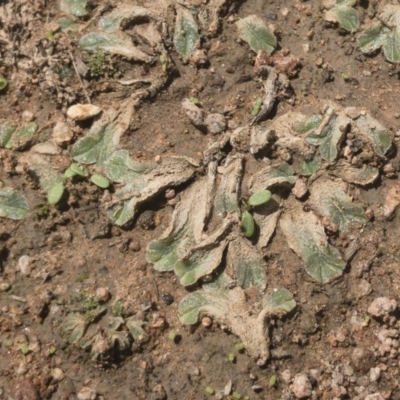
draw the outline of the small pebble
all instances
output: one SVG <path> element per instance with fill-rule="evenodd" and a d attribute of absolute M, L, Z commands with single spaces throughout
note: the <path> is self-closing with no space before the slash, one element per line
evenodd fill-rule
<path fill-rule="evenodd" d="M 27 110 L 26 110 L 22 112 L 22 119 L 23 121 L 28 123 L 33 121 L 34 119 L 34 115 L 31 111 Z"/>
<path fill-rule="evenodd" d="M 162 293 L 161 297 L 164 302 L 166 305 L 170 305 L 172 304 L 174 300 L 173 296 L 169 293 L 167 292 L 163 292 L 165 293 Z"/>
<path fill-rule="evenodd" d="M 364 400 L 385 400 L 383 396 L 379 393 L 373 393 L 375 394 L 370 394 L 365 397 Z"/>
<path fill-rule="evenodd" d="M 210 327 L 212 324 L 212 319 L 208 317 L 203 317 L 202 320 L 202 325 L 206 327 Z"/>
<path fill-rule="evenodd" d="M 105 288 L 104 287 L 100 287 L 96 289 L 96 295 L 99 299 L 101 301 L 104 303 L 105 303 L 109 300 L 110 296 L 110 295 L 109 291 Z"/>
<path fill-rule="evenodd" d="M 91 104 L 77 104 L 68 108 L 67 112 L 67 116 L 73 120 L 76 121 L 80 121 L 88 119 L 93 117 L 97 115 L 102 111 L 101 108 Z"/>
<path fill-rule="evenodd" d="M 26 255 L 22 255 L 24 256 L 21 256 L 18 262 L 18 268 L 21 273 L 26 276 L 29 276 L 31 272 L 31 264 L 32 258 Z"/>
<path fill-rule="evenodd" d="M 59 368 L 55 368 L 51 370 L 51 375 L 53 379 L 57 381 L 61 381 L 64 377 L 64 372 Z"/>
<path fill-rule="evenodd" d="M 289 369 L 285 369 L 287 370 L 282 371 L 281 376 L 282 380 L 287 383 L 290 383 L 292 379 L 292 377 L 291 373 Z"/>
<path fill-rule="evenodd" d="M 96 392 L 92 389 L 88 387 L 83 387 L 79 392 L 77 395 L 78 399 L 81 400 L 96 400 L 97 396 Z"/>
<path fill-rule="evenodd" d="M 52 137 L 55 142 L 59 145 L 62 145 L 70 142 L 73 137 L 73 133 L 72 132 L 66 123 L 62 122 L 58 121 L 60 122 L 57 122 L 53 129 Z"/>
<path fill-rule="evenodd" d="M 379 380 L 381 373 L 381 372 L 380 368 L 376 367 L 375 368 L 371 368 L 370 371 L 369 376 L 370 382 L 377 382 Z"/>
<path fill-rule="evenodd" d="M 295 397 L 299 399 L 303 399 L 308 398 L 311 396 L 312 392 L 312 387 L 310 382 L 308 378 L 305 374 L 297 374 L 294 379 L 292 387 L 292 391 Z"/>
<path fill-rule="evenodd" d="M 174 198 L 176 194 L 176 193 L 174 189 L 167 189 L 165 194 L 165 198 L 169 200 Z"/>
<path fill-rule="evenodd" d="M 376 317 L 381 317 L 387 315 L 392 312 L 397 308 L 397 304 L 396 300 L 387 298 L 385 297 L 379 297 L 372 302 L 368 308 L 368 313 Z"/>

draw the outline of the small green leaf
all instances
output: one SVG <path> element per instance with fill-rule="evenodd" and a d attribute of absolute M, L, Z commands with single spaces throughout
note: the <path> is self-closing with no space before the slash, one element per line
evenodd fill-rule
<path fill-rule="evenodd" d="M 29 347 L 27 343 L 23 343 L 21 344 L 20 344 L 19 348 L 21 352 L 25 355 L 27 355 L 29 352 Z"/>
<path fill-rule="evenodd" d="M 254 220 L 252 216 L 248 211 L 244 211 L 241 219 L 242 229 L 245 237 L 249 238 L 253 236 L 255 228 L 255 225 Z"/>
<path fill-rule="evenodd" d="M 260 110 L 263 103 L 263 101 L 261 97 L 258 97 L 254 103 L 253 107 L 251 111 L 251 115 L 254 116 L 258 114 Z"/>
<path fill-rule="evenodd" d="M 4 217 L 9 218 L 14 220 L 18 220 L 24 218 L 29 214 L 29 208 L 26 197 L 22 195 L 10 188 L 0 189 L 0 217 Z"/>
<path fill-rule="evenodd" d="M 230 353 L 228 357 L 229 361 L 232 363 L 234 363 L 236 360 L 236 358 L 234 354 L 232 353 Z"/>
<path fill-rule="evenodd" d="M 8 84 L 7 78 L 6 80 L 4 77 L 0 77 L 0 91 L 2 91 Z"/>
<path fill-rule="evenodd" d="M 261 205 L 266 203 L 270 200 L 272 195 L 270 191 L 268 190 L 260 190 L 251 195 L 248 201 L 248 204 L 253 207 Z"/>
<path fill-rule="evenodd" d="M 277 386 L 278 382 L 277 377 L 276 375 L 272 375 L 269 380 L 269 385 L 270 387 L 274 387 Z"/>
<path fill-rule="evenodd" d="M 215 390 L 214 389 L 210 387 L 206 387 L 205 392 L 206 390 L 206 393 L 210 395 L 214 395 L 215 394 Z"/>
<path fill-rule="evenodd" d="M 197 25 L 191 13 L 180 6 L 176 19 L 175 31 L 173 39 L 175 47 L 179 54 L 183 56 L 188 56 L 192 55 L 195 51 L 197 47 L 200 40 L 200 35 L 198 34 L 198 30 Z"/>
<path fill-rule="evenodd" d="M 276 289 L 269 295 L 264 299 L 263 303 L 263 307 L 268 307 L 272 313 L 284 314 L 288 313 L 294 309 L 296 305 L 296 303 L 293 298 L 293 296 L 289 290 L 283 288 L 279 289 Z"/>
<path fill-rule="evenodd" d="M 101 175 L 97 174 L 93 174 L 90 179 L 94 184 L 103 189 L 107 189 L 108 188 L 110 184 L 109 180 L 105 177 Z"/>
<path fill-rule="evenodd" d="M 86 177 L 89 175 L 89 171 L 84 167 L 81 166 L 76 163 L 72 163 L 67 169 L 64 173 L 64 175 L 67 179 L 68 178 L 78 175 L 79 176 Z"/>
<path fill-rule="evenodd" d="M 257 53 L 260 51 L 271 53 L 275 50 L 277 43 L 276 37 L 275 36 L 270 29 L 269 29 L 261 18 L 255 15 L 251 15 L 247 17 L 242 19 L 241 19 L 236 22 L 237 27 L 239 31 L 240 38 L 248 43 L 251 49 Z"/>
<path fill-rule="evenodd" d="M 71 14 L 78 17 L 87 15 L 90 12 L 86 9 L 87 1 L 88 0 L 61 0 L 60 5 L 61 10 L 66 13 Z"/>
<path fill-rule="evenodd" d="M 68 333 L 70 333 L 70 337 L 69 339 L 70 343 L 76 344 L 80 341 L 84 334 L 88 323 L 82 315 L 78 313 L 70 313 L 67 318 L 64 325 L 64 330 Z"/>
<path fill-rule="evenodd" d="M 235 344 L 235 350 L 240 353 L 244 351 L 245 349 L 245 347 L 243 343 L 239 343 Z"/>
<path fill-rule="evenodd" d="M 57 183 L 48 190 L 47 194 L 47 198 L 48 204 L 53 205 L 57 204 L 61 199 L 63 195 L 65 187 L 64 187 L 63 183 Z"/>

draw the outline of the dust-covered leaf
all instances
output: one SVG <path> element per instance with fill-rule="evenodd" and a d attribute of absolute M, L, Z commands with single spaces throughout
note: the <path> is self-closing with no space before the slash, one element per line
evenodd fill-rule
<path fill-rule="evenodd" d="M 250 186 L 250 190 L 254 192 L 267 189 L 274 185 L 279 184 L 286 183 L 293 184 L 296 180 L 293 169 L 289 164 L 285 163 L 279 163 L 279 164 L 268 166 L 255 173 L 251 179 Z"/>
<path fill-rule="evenodd" d="M 72 156 L 75 161 L 86 164 L 97 164 L 98 167 L 102 167 L 105 162 L 111 155 L 118 145 L 120 136 L 122 131 L 117 122 L 108 122 L 100 121 L 94 124 L 92 128 L 87 135 L 77 141 L 72 148 Z"/>
<path fill-rule="evenodd" d="M 174 264 L 174 271 L 180 278 L 180 283 L 185 286 L 189 286 L 194 284 L 201 278 L 212 273 L 217 269 L 221 262 L 227 243 L 226 237 L 231 225 L 231 221 L 226 221 L 220 228 L 207 237 L 197 245 L 187 249 L 187 252 Z"/>
<path fill-rule="evenodd" d="M 226 160 L 223 166 L 218 169 L 218 170 L 221 175 L 221 180 L 218 186 L 215 194 L 214 205 L 215 213 L 219 216 L 224 216 L 225 213 L 239 213 L 240 211 L 238 200 L 239 191 L 243 165 L 243 157 L 239 155 L 234 156 L 229 156 Z"/>
<path fill-rule="evenodd" d="M 106 166 L 106 176 L 112 180 L 116 179 L 127 183 L 115 193 L 113 201 L 109 207 L 107 213 L 112 221 L 118 225 L 123 225 L 133 218 L 137 210 L 139 205 L 143 203 L 157 194 L 167 187 L 180 185 L 188 180 L 194 175 L 195 171 L 194 167 L 190 160 L 183 157 L 172 157 L 162 159 L 160 163 L 151 164 L 145 163 L 142 165 L 132 162 L 124 151 L 120 151 L 116 156 L 115 152 Z"/>
<path fill-rule="evenodd" d="M 175 30 L 173 39 L 175 47 L 179 54 L 183 56 L 187 57 L 193 54 L 197 48 L 199 44 L 200 40 L 200 36 L 198 33 L 198 28 L 196 23 L 191 13 L 183 7 L 179 7 L 176 18 Z"/>
<path fill-rule="evenodd" d="M 296 303 L 291 292 L 286 289 L 282 288 L 273 290 L 270 294 L 263 299 L 263 307 L 269 309 L 272 314 L 283 315 L 290 312 L 296 307 Z"/>
<path fill-rule="evenodd" d="M 389 29 L 385 27 L 381 24 L 377 24 L 364 31 L 358 36 L 357 41 L 358 45 L 363 53 L 369 54 L 375 51 L 381 47 L 384 42 L 386 35 L 389 31 Z"/>
<path fill-rule="evenodd" d="M 301 163 L 300 175 L 305 176 L 310 176 L 314 174 L 318 171 L 321 166 L 321 159 L 318 157 L 314 157 L 309 160 L 304 160 L 302 164 Z"/>
<path fill-rule="evenodd" d="M 77 344 L 82 338 L 85 332 L 88 323 L 82 315 L 78 313 L 72 313 L 68 315 L 64 324 L 64 330 L 70 335 L 69 338 L 70 343 Z"/>
<path fill-rule="evenodd" d="M 108 178 L 115 182 L 122 183 L 128 183 L 128 182 L 140 179 L 140 176 L 149 173 L 157 167 L 157 162 L 135 162 L 131 159 L 128 150 L 118 150 L 111 155 L 107 161 L 105 165 L 105 172 Z"/>
<path fill-rule="evenodd" d="M 249 199 L 248 202 L 249 205 L 255 207 L 253 206 L 258 206 L 266 203 L 270 200 L 272 195 L 270 191 L 268 190 L 261 190 L 252 194 Z"/>
<path fill-rule="evenodd" d="M 247 288 L 251 286 L 255 286 L 261 289 L 265 289 L 267 283 L 265 269 L 265 263 L 258 250 L 247 241 L 242 241 L 239 235 L 229 242 L 227 257 L 227 267 L 226 272 L 235 281 L 237 285 L 243 288 Z"/>
<path fill-rule="evenodd" d="M 341 232 L 347 232 L 350 228 L 364 224 L 367 220 L 365 213 L 362 207 L 353 204 L 350 198 L 347 194 L 343 183 L 329 180 L 319 180 L 314 183 L 311 192 L 311 201 L 313 208 L 318 211 L 319 214 L 328 218 L 330 222 L 335 224 Z"/>
<path fill-rule="evenodd" d="M 0 130 L 0 146 L 9 148 L 13 146 L 7 146 L 12 136 L 17 129 L 18 125 L 14 123 L 7 121 L 1 125 Z"/>
<path fill-rule="evenodd" d="M 285 235 L 290 248 L 304 261 L 306 270 L 308 274 L 321 283 L 326 283 L 335 278 L 341 275 L 346 265 L 338 250 L 329 245 L 322 224 L 314 214 L 310 213 L 304 213 L 300 207 L 297 211 L 294 210 L 290 213 L 285 213 L 280 221 L 280 225 Z"/>
<path fill-rule="evenodd" d="M 360 185 L 364 186 L 373 183 L 379 176 L 379 172 L 378 168 L 367 165 L 363 165 L 362 168 L 358 168 L 342 160 L 339 160 L 334 167 L 330 172 L 334 175 L 340 177 L 343 181 Z"/>
<path fill-rule="evenodd" d="M 251 49 L 257 53 L 260 50 L 268 53 L 272 53 L 276 49 L 277 42 L 276 38 L 272 31 L 269 29 L 261 18 L 255 15 L 251 15 L 247 17 L 239 20 L 236 23 L 239 33 L 240 38 L 248 43 Z"/>
<path fill-rule="evenodd" d="M 324 117 L 320 114 L 315 114 L 298 123 L 293 126 L 293 129 L 297 132 L 301 134 L 303 134 L 307 133 L 313 129 L 317 128 L 321 123 Z"/>
<path fill-rule="evenodd" d="M 212 305 L 212 299 L 206 293 L 202 292 L 195 292 L 186 296 L 179 304 L 179 308 L 180 320 L 183 324 L 188 325 L 192 325 L 198 322 L 199 315 L 201 308 L 207 305 Z"/>
<path fill-rule="evenodd" d="M 244 211 L 241 218 L 241 223 L 244 236 L 248 238 L 252 237 L 254 233 L 255 229 L 255 225 L 254 220 L 252 216 L 248 211 Z"/>
<path fill-rule="evenodd" d="M 149 338 L 149 336 L 145 330 L 142 328 L 147 324 L 142 320 L 139 319 L 135 316 L 133 316 L 126 319 L 126 325 L 135 342 L 142 343 L 147 342 Z"/>
<path fill-rule="evenodd" d="M 10 188 L 4 188 L 0 190 L 0 217 L 11 218 L 9 219 L 17 220 L 25 218 L 29 212 L 29 206 L 26 197 Z"/>
<path fill-rule="evenodd" d="M 177 206 L 173 214 L 171 224 L 161 238 L 151 241 L 148 246 L 146 255 L 148 262 L 154 263 L 154 268 L 159 271 L 172 271 L 177 261 L 186 253 L 186 249 L 201 241 L 205 220 L 211 207 L 210 194 L 213 188 L 214 177 L 210 179 L 198 181 L 183 193 L 181 201 Z"/>
<path fill-rule="evenodd" d="M 60 3 L 60 10 L 64 12 L 78 17 L 87 15 L 89 12 L 87 8 L 86 9 L 87 4 L 87 0 L 61 0 Z"/>
<path fill-rule="evenodd" d="M 342 112 L 337 114 L 333 112 L 332 118 L 327 123 L 320 132 L 312 132 L 307 135 L 307 142 L 313 145 L 320 146 L 319 148 L 322 159 L 323 159 L 331 163 L 337 159 L 340 145 L 345 135 L 347 129 L 350 123 L 350 119 Z"/>
<path fill-rule="evenodd" d="M 1 91 L 6 88 L 8 84 L 8 80 L 5 78 L 1 76 L 0 77 L 0 91 Z"/>
<path fill-rule="evenodd" d="M 384 42 L 383 43 L 383 50 L 387 60 L 393 63 L 399 63 L 400 61 L 400 26 L 398 26 L 389 33 L 387 34 Z"/>
<path fill-rule="evenodd" d="M 392 138 L 388 130 L 379 122 L 368 114 L 364 114 L 366 115 L 362 115 L 354 122 L 359 131 L 361 135 L 371 143 L 374 151 L 379 157 L 384 157 L 387 152 L 390 148 L 392 144 Z"/>
<path fill-rule="evenodd" d="M 132 59 L 148 63 L 152 61 L 151 57 L 134 46 L 130 37 L 123 32 L 119 31 L 113 32 L 92 32 L 85 35 L 79 40 L 79 46 L 86 51 L 93 51 L 102 50 L 110 53 L 120 55 Z"/>
<path fill-rule="evenodd" d="M 346 6 L 337 6 L 335 9 L 336 11 L 338 22 L 341 27 L 342 28 L 350 32 L 355 32 L 359 29 L 360 23 L 360 21 L 357 13 L 356 10 L 350 7 Z"/>

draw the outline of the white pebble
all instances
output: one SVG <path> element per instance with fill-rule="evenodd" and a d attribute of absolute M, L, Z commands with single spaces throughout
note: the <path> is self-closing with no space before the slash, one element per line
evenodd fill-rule
<path fill-rule="evenodd" d="M 289 369 L 285 369 L 287 370 L 282 371 L 281 376 L 282 380 L 287 383 L 290 383 L 292 379 L 291 373 Z"/>
<path fill-rule="evenodd" d="M 34 120 L 34 116 L 32 112 L 28 110 L 24 110 L 26 111 L 23 111 L 22 115 L 22 119 L 24 122 L 28 122 L 28 123 L 33 121 Z"/>
<path fill-rule="evenodd" d="M 91 104 L 77 104 L 68 108 L 67 113 L 68 117 L 72 119 L 72 120 L 76 120 L 79 121 L 88 119 L 97 115 L 102 111 L 101 108 Z"/>
<path fill-rule="evenodd" d="M 369 377 L 371 382 L 377 382 L 379 380 L 381 372 L 380 368 L 376 367 L 377 368 L 371 368 L 370 370 Z"/>
<path fill-rule="evenodd" d="M 375 394 L 370 394 L 366 396 L 364 400 L 384 400 L 384 397 L 379 393 L 373 393 Z"/>
<path fill-rule="evenodd" d="M 22 255 L 24 256 L 21 256 L 18 262 L 18 268 L 21 273 L 26 276 L 29 276 L 31 272 L 31 264 L 32 258 L 26 255 Z"/>

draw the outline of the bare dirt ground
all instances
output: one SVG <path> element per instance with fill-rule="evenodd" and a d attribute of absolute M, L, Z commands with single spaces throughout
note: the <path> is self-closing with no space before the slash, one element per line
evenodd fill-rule
<path fill-rule="evenodd" d="M 159 59 L 158 48 L 149 41 L 137 41 L 157 56 L 157 61 L 148 63 L 102 52 L 95 77 L 92 52 L 83 52 L 78 42 L 114 4 L 90 0 L 88 16 L 71 17 L 80 27 L 76 29 L 60 29 L 56 22 L 65 15 L 58 3 L 44 0 L 3 1 L 0 5 L 0 73 L 9 83 L 0 93 L 1 122 L 36 123 L 38 128 L 29 144 L 0 149 L 0 189 L 11 188 L 26 196 L 30 212 L 22 219 L 0 218 L 0 398 L 19 400 L 54 399 L 295 399 L 400 399 L 400 326 L 399 301 L 400 269 L 399 212 L 385 213 L 383 207 L 390 193 L 398 193 L 400 112 L 399 107 L 399 67 L 387 61 L 380 51 L 365 56 L 357 47 L 356 36 L 325 22 L 319 0 L 221 1 L 218 29 L 211 33 L 200 27 L 201 43 L 207 58 L 206 63 L 185 62 L 173 46 L 174 6 L 167 7 L 162 36 L 168 59 Z M 288 112 L 300 111 L 307 115 L 322 113 L 326 100 L 343 107 L 361 107 L 388 129 L 393 144 L 384 157 L 365 158 L 362 163 L 379 169 L 379 178 L 365 186 L 347 183 L 347 191 L 368 215 L 368 221 L 347 234 L 328 235 L 328 241 L 343 253 L 357 238 L 357 251 L 348 258 L 343 274 L 323 285 L 311 277 L 279 228 L 259 253 L 265 262 L 266 294 L 280 286 L 291 291 L 297 306 L 284 317 L 269 317 L 264 332 L 271 355 L 262 367 L 240 344 L 243 340 L 212 315 L 202 314 L 197 325 L 187 326 L 180 322 L 178 304 L 187 294 L 199 288 L 195 285 L 187 289 L 173 272 L 157 272 L 146 255 L 147 244 L 163 235 L 169 225 L 179 198 L 208 173 L 203 158 L 207 145 L 221 136 L 194 127 L 181 104 L 185 98 L 198 99 L 204 113 L 221 113 L 228 119 L 226 133 L 251 122 L 254 101 L 264 95 L 263 84 L 254 72 L 255 54 L 245 42 L 239 40 L 235 22 L 252 14 L 261 17 L 279 39 L 276 53 L 297 56 L 296 71 L 286 71 L 292 88 L 289 94 L 278 99 L 267 119 L 272 120 Z M 72 162 L 71 147 L 89 131 L 97 117 L 77 122 L 66 115 L 70 105 L 89 102 L 107 112 L 120 113 L 127 123 L 117 148 L 127 150 L 132 160 L 157 162 L 171 155 L 189 157 L 198 163 L 191 178 L 180 184 L 167 186 L 139 206 L 137 215 L 122 227 L 109 221 L 104 205 L 120 186 L 114 182 L 106 191 L 80 176 L 68 180 L 60 202 L 49 206 L 45 189 L 39 185 L 30 162 L 33 153 L 61 175 Z M 244 154 L 246 173 L 252 175 L 261 168 L 262 156 L 255 160 L 246 148 L 241 152 L 227 143 L 223 160 L 229 152 Z M 376 14 L 377 2 L 365 1 L 357 5 L 362 25 Z M 262 155 L 273 160 L 284 160 L 295 168 L 301 160 L 275 148 Z M 93 69 L 79 78 L 74 67 L 78 59 Z M 378 311 L 369 309 L 374 300 L 383 297 L 388 309 Z M 291 189 L 279 189 L 282 201 L 295 202 Z M 156 1 L 137 1 L 124 4 L 154 9 Z M 66 137 L 56 142 L 55 124 L 62 123 Z M 312 215 L 307 196 L 300 201 L 302 213 Z M 181 2 L 190 9 L 210 2 L 192 1 Z M 138 335 L 128 334 L 127 320 L 132 320 Z M 246 174 L 242 189 L 243 197 L 248 194 L 249 182 Z M 151 82 L 129 85 L 118 83 L 135 79 Z M 343 156 L 346 142 L 355 138 L 349 135 L 342 143 L 339 152 Z M 40 143 L 54 143 L 52 148 L 34 148 Z M 333 166 L 323 167 L 323 174 L 328 175 Z M 80 326 L 87 342 L 81 340 Z"/>

